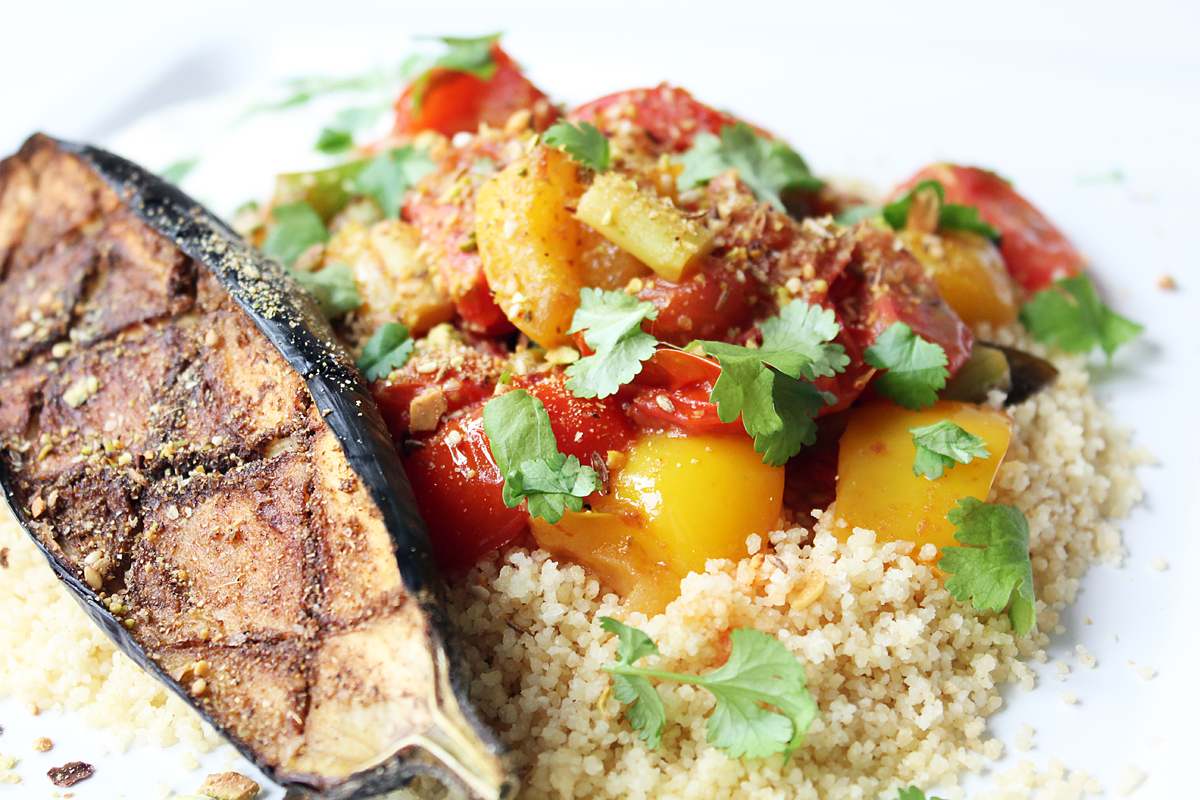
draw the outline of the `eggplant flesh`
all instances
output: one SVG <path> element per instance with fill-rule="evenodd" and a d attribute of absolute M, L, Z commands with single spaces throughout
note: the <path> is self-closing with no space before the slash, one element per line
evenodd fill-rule
<path fill-rule="evenodd" d="M 74 597 L 125 652 L 196 708 L 291 796 L 347 799 L 380 795 L 426 772 L 487 799 L 516 793 L 508 757 L 470 707 L 440 597 L 441 586 L 402 466 L 365 385 L 317 308 L 275 262 L 263 258 L 194 201 L 142 169 L 105 151 L 36 135 L 0 167 L 0 482 L 11 509 Z"/>

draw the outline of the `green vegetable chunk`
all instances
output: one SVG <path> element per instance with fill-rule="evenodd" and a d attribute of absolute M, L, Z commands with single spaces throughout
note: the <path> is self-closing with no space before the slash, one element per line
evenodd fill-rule
<path fill-rule="evenodd" d="M 1051 346 L 1057 346 L 1069 353 L 1087 353 L 1099 345 L 1110 359 L 1119 346 L 1134 339 L 1144 330 L 1143 326 L 1116 313 L 1100 299 L 1089 276 L 1080 275 L 1056 281 L 1054 285 L 1037 293 L 1030 302 L 1023 306 L 1020 313 L 1021 321 L 1037 340 Z"/>
<path fill-rule="evenodd" d="M 363 302 L 356 284 L 352 268 L 345 264 L 333 264 L 315 272 L 299 271 L 291 271 L 293 278 L 307 291 L 317 299 L 326 318 L 332 319 L 345 312 L 359 307 Z"/>
<path fill-rule="evenodd" d="M 606 136 L 590 123 L 583 122 L 576 126 L 564 122 L 554 125 L 543 134 L 543 140 L 548 146 L 560 148 L 569 154 L 573 159 L 598 172 L 608 169 L 610 162 L 610 145 Z"/>
<path fill-rule="evenodd" d="M 354 145 L 353 136 L 349 131 L 327 127 L 322 130 L 314 147 L 317 151 L 327 154 L 337 154 L 352 149 Z"/>
<path fill-rule="evenodd" d="M 902 197 L 884 207 L 882 211 L 883 218 L 892 229 L 899 231 L 906 227 L 914 195 L 926 189 L 932 188 L 937 194 L 939 211 L 937 226 L 939 230 L 959 230 L 977 234 L 998 242 L 1001 235 L 998 229 L 982 220 L 976 207 L 945 203 L 945 190 L 943 184 L 936 180 L 927 180 L 921 182 Z"/>
<path fill-rule="evenodd" d="M 614 675 L 614 695 L 627 706 L 625 714 L 641 737 L 652 749 L 658 747 L 666 719 L 665 706 L 649 678 L 702 686 L 713 694 L 717 702 L 707 725 L 706 740 L 732 757 L 762 758 L 781 752 L 787 761 L 818 714 L 817 704 L 806 688 L 807 680 L 803 664 L 776 638 L 750 628 L 737 628 L 730 633 L 731 651 L 726 664 L 702 677 L 635 667 L 633 663 L 644 657 L 659 654 L 654 642 L 643 632 L 605 616 L 601 621 L 603 629 L 619 636 L 618 663 L 601 667 Z M 765 703 L 778 711 L 762 707 Z"/>
<path fill-rule="evenodd" d="M 542 402 L 523 389 L 515 389 L 491 400 L 483 407 L 484 428 L 493 458 L 504 480 L 502 498 L 507 507 L 514 508 L 524 500 L 528 502 L 529 513 L 554 525 L 561 519 L 565 508 L 575 511 L 582 511 L 582 498 L 602 488 L 603 484 L 593 468 L 581 464 L 575 456 L 564 456 L 558 449 L 549 418 Z"/>
<path fill-rule="evenodd" d="M 718 416 L 724 422 L 732 422 L 741 417 L 746 431 L 755 438 L 755 451 L 764 454 L 764 462 L 778 467 L 815 440 L 816 428 L 814 418 L 825 404 L 834 402 L 832 395 L 820 392 L 810 381 L 843 371 L 849 362 L 842 346 L 831 342 L 840 331 L 834 311 L 797 300 L 782 308 L 779 316 L 762 322 L 763 344 L 757 349 L 713 341 L 696 342 L 705 354 L 718 358 L 722 371 L 711 392 L 710 400 L 717 404 Z"/>
<path fill-rule="evenodd" d="M 262 249 L 266 255 L 276 258 L 286 266 L 290 267 L 302 253 L 314 244 L 328 242 L 329 234 L 321 218 L 312 205 L 304 201 L 295 202 L 276 206 L 272 211 L 275 224 L 268 234 L 263 244 Z"/>
<path fill-rule="evenodd" d="M 373 382 L 388 377 L 393 370 L 403 367 L 413 352 L 414 344 L 410 338 L 408 328 L 402 323 L 387 322 L 380 326 L 364 346 L 361 357 L 356 361 L 356 365 L 368 381 Z"/>
<path fill-rule="evenodd" d="M 918 476 L 924 475 L 929 481 L 942 477 L 945 468 L 953 468 L 956 463 L 968 464 L 976 457 L 986 459 L 990 456 L 985 440 L 968 432 L 950 420 L 943 420 L 932 425 L 909 428 L 917 451 L 913 464 L 913 473 Z"/>
<path fill-rule="evenodd" d="M 941 345 L 923 340 L 904 322 L 896 322 L 877 337 L 875 344 L 864 350 L 864 359 L 870 366 L 887 371 L 875 377 L 873 385 L 877 393 L 908 409 L 916 411 L 936 403 L 938 390 L 943 388 L 949 376 L 947 357 Z"/>
<path fill-rule="evenodd" d="M 1033 576 L 1029 550 L 1029 531 L 1027 519 L 1018 508 L 985 503 L 971 496 L 958 501 L 958 507 L 949 511 L 946 518 L 957 527 L 954 539 L 966 546 L 951 546 L 943 548 L 938 566 L 951 576 L 946 580 L 946 588 L 956 599 L 966 602 L 969 598 L 975 607 L 982 610 L 1001 611 L 1007 606 L 1013 629 L 1019 635 L 1024 635 L 1036 628 L 1036 613 Z"/>
<path fill-rule="evenodd" d="M 786 144 L 760 135 L 743 121 L 733 126 L 725 126 L 718 137 L 706 132 L 697 133 L 693 147 L 680 157 L 685 169 L 679 179 L 679 189 L 686 190 L 705 183 L 730 169 L 737 169 L 740 179 L 750 187 L 760 201 L 769 203 L 779 211 L 785 211 L 780 193 L 789 190 L 817 191 L 825 184 L 813 176 L 803 158 Z"/>
<path fill-rule="evenodd" d="M 411 145 L 383 152 L 368 162 L 354 180 L 354 193 L 371 197 L 387 218 L 398 218 L 405 192 L 434 169 L 434 164 L 423 150 Z"/>
<path fill-rule="evenodd" d="M 634 378 L 642 370 L 642 362 L 653 356 L 657 342 L 654 337 L 642 331 L 641 322 L 646 319 L 654 320 L 658 312 L 650 302 L 641 302 L 623 292 L 584 288 L 580 294 L 580 307 L 576 310 L 569 333 L 584 332 L 584 340 L 595 354 L 580 359 L 566 369 L 567 387 L 577 398 L 607 397 Z"/>

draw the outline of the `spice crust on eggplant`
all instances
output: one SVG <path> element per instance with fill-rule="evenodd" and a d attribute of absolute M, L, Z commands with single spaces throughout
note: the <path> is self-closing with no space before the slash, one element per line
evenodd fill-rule
<path fill-rule="evenodd" d="M 34 136 L 0 167 L 0 476 L 9 505 L 76 598 L 129 655 L 192 703 L 270 776 L 303 797 L 362 798 L 395 788 L 419 772 L 432 771 L 485 797 L 509 796 L 516 789 L 500 747 L 471 711 L 454 661 L 428 544 L 390 440 L 360 379 L 319 313 L 279 268 L 244 245 L 233 232 L 177 190 L 111 153 Z"/>

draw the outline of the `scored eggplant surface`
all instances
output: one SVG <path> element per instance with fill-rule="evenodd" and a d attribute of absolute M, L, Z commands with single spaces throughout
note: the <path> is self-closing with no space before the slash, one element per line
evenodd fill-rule
<path fill-rule="evenodd" d="M 36 136 L 0 165 L 0 475 L 10 507 L 74 596 L 124 651 L 182 695 L 290 794 L 326 798 L 364 798 L 401 786 L 417 773 L 430 772 L 490 799 L 516 793 L 502 749 L 470 709 L 439 601 L 440 586 L 400 463 L 364 385 L 313 303 L 282 271 L 179 191 L 111 153 Z"/>

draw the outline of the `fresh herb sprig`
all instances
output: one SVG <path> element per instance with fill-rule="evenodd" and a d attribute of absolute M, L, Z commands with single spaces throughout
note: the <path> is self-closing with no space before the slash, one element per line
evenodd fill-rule
<path fill-rule="evenodd" d="M 322 219 L 312 205 L 303 200 L 274 207 L 271 213 L 274 223 L 262 245 L 265 254 L 278 260 L 289 268 L 302 253 L 315 244 L 323 244 L 329 240 L 329 234 Z"/>
<path fill-rule="evenodd" d="M 1036 611 L 1033 576 L 1029 548 L 1030 535 L 1027 519 L 1017 507 L 986 503 L 970 496 L 958 500 L 958 506 L 948 512 L 947 517 L 957 528 L 953 538 L 964 546 L 944 546 L 938 567 L 950 575 L 944 586 L 957 599 L 964 602 L 970 600 L 977 609 L 1001 612 L 1006 606 L 1013 629 L 1019 635 L 1024 635 L 1036 628 Z"/>
<path fill-rule="evenodd" d="M 582 465 L 575 456 L 565 456 L 558 449 L 549 418 L 542 402 L 523 389 L 514 389 L 486 403 L 483 410 L 483 421 L 493 458 L 503 478 L 502 499 L 507 507 L 514 508 L 526 500 L 530 515 L 554 524 L 560 521 L 566 509 L 581 511 L 583 498 L 604 486 L 593 467 Z"/>
<path fill-rule="evenodd" d="M 755 451 L 764 454 L 764 463 L 779 466 L 815 440 L 816 426 L 814 419 L 822 407 L 835 401 L 832 395 L 819 391 L 811 381 L 843 371 L 850 362 L 842 346 L 832 342 L 840 330 L 834 311 L 795 300 L 783 308 L 778 316 L 764 321 L 761 326 L 763 341 L 761 347 L 756 349 L 714 341 L 695 342 L 705 354 L 716 357 L 721 367 L 721 373 L 711 392 L 710 400 L 717 405 L 718 416 L 724 422 L 732 422 L 741 417 L 746 431 L 755 438 Z"/>
<path fill-rule="evenodd" d="M 1118 347 L 1136 338 L 1144 330 L 1143 326 L 1118 314 L 1101 300 L 1091 279 L 1084 274 L 1059 280 L 1050 287 L 1039 292 L 1021 308 L 1020 320 L 1038 341 L 1050 346 L 1057 346 L 1069 353 L 1087 353 L 1099 345 L 1110 359 Z"/>
<path fill-rule="evenodd" d="M 982 438 L 970 433 L 949 420 L 942 420 L 932 425 L 909 428 L 916 451 L 912 468 L 915 475 L 919 477 L 923 475 L 931 481 L 941 477 L 945 469 L 954 467 L 956 463 L 968 464 L 975 458 L 987 459 L 990 455 L 986 443 Z"/>
<path fill-rule="evenodd" d="M 369 161 L 358 174 L 353 185 L 354 193 L 371 197 L 387 218 L 397 218 L 406 192 L 422 178 L 434 170 L 435 166 L 425 151 L 412 145 L 384 151 Z"/>
<path fill-rule="evenodd" d="M 575 396 L 585 398 L 606 398 L 634 378 L 642 370 L 642 363 L 654 354 L 657 340 L 641 330 L 642 320 L 657 318 L 657 310 L 650 302 L 641 302 L 619 290 L 609 291 L 585 288 L 580 292 L 580 305 L 574 315 L 569 333 L 583 332 L 585 342 L 595 353 L 580 359 L 566 369 L 567 387 Z"/>
<path fill-rule="evenodd" d="M 959 230 L 977 234 L 998 242 L 1001 234 L 998 229 L 982 220 L 977 207 L 945 202 L 945 189 L 942 183 L 936 180 L 926 180 L 919 183 L 911 190 L 895 201 L 884 206 L 882 210 L 882 217 L 892 229 L 899 231 L 906 227 L 914 196 L 926 190 L 934 190 L 938 199 L 938 208 L 937 229 L 942 230 Z"/>
<path fill-rule="evenodd" d="M 441 42 L 449 48 L 444 54 L 433 61 L 414 81 L 411 96 L 412 110 L 415 114 L 420 108 L 426 90 L 435 70 L 440 69 L 469 74 L 486 81 L 492 78 L 498 68 L 493 53 L 493 47 L 501 36 L 501 32 L 472 38 L 450 37 L 417 37 Z"/>
<path fill-rule="evenodd" d="M 762 758 L 781 752 L 787 761 L 819 713 L 816 702 L 806 688 L 807 680 L 803 664 L 776 638 L 750 628 L 735 628 L 730 634 L 731 649 L 727 663 L 707 675 L 697 676 L 635 667 L 636 660 L 659 654 L 658 648 L 646 633 L 605 616 L 601 621 L 603 629 L 619 637 L 617 663 L 601 667 L 613 675 L 615 697 L 627 706 L 625 713 L 641 739 L 654 750 L 660 743 L 667 712 L 660 696 L 649 679 L 667 680 L 704 687 L 715 696 L 716 706 L 707 723 L 706 740 L 732 757 Z"/>
<path fill-rule="evenodd" d="M 786 210 L 780 193 L 790 190 L 816 191 L 824 185 L 821 180 L 813 176 L 803 158 L 786 144 L 760 135 L 744 122 L 739 122 L 735 125 L 722 127 L 719 137 L 706 132 L 697 133 L 692 147 L 680 157 L 685 169 L 679 179 L 679 189 L 686 190 L 707 182 L 730 169 L 736 169 L 740 178 L 752 189 L 759 201 L 768 203 L 781 212 Z"/>
<path fill-rule="evenodd" d="M 401 323 L 387 322 L 378 328 L 365 345 L 360 358 L 356 361 L 356 365 L 368 381 L 376 381 L 387 377 L 394 370 L 403 367 L 410 357 L 414 349 L 414 343 L 410 337 L 408 327 Z"/>
<path fill-rule="evenodd" d="M 611 152 L 608 138 L 594 126 L 586 122 L 582 122 L 577 126 L 564 122 L 550 127 L 543 135 L 542 140 L 549 146 L 562 149 L 575 160 L 587 167 L 598 172 L 608 169 L 611 159 Z"/>
<path fill-rule="evenodd" d="M 338 263 L 329 265 L 317 271 L 292 270 L 291 275 L 302 287 L 316 298 L 326 318 L 331 319 L 361 306 L 363 301 L 357 286 L 352 268 L 345 264 Z"/>
<path fill-rule="evenodd" d="M 933 405 L 937 400 L 937 392 L 944 387 L 949 376 L 947 356 L 940 345 L 925 340 L 919 336 L 905 323 L 896 321 L 876 338 L 875 344 L 865 349 L 864 360 L 870 366 L 886 371 L 874 378 L 873 386 L 877 393 L 910 410 L 916 410 Z"/>

